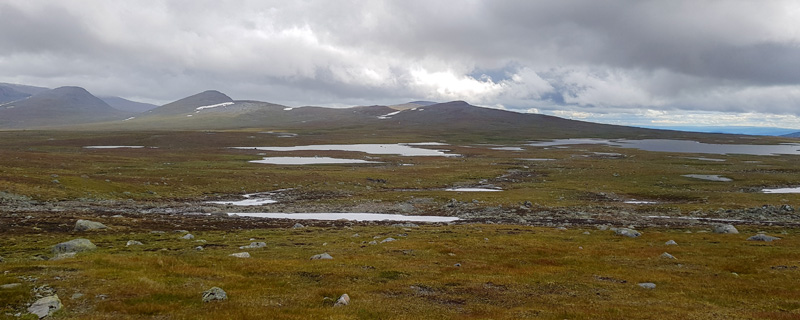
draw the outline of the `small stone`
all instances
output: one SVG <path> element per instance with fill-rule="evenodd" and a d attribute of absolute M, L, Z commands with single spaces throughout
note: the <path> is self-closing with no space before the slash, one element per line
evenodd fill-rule
<path fill-rule="evenodd" d="M 586 231 L 581 234 L 585 235 L 589 235 L 592 234 L 588 231 Z"/>
<path fill-rule="evenodd" d="M 101 223 L 88 220 L 78 220 L 75 225 L 74 230 L 77 231 L 85 231 L 96 230 L 105 229 L 108 227 Z"/>
<path fill-rule="evenodd" d="M 8 284 L 0 285 L 0 289 L 12 289 L 21 286 L 21 283 L 10 283 Z"/>
<path fill-rule="evenodd" d="M 387 238 L 381 241 L 381 243 L 392 242 L 397 240 L 395 239 L 390 237 L 388 238 Z"/>
<path fill-rule="evenodd" d="M 719 234 L 736 234 L 740 233 L 738 231 L 733 225 L 729 224 L 716 224 L 712 226 L 712 228 L 713 232 Z"/>
<path fill-rule="evenodd" d="M 674 256 L 666 252 L 665 252 L 661 254 L 660 257 L 666 259 L 674 259 L 672 260 L 677 259 Z"/>
<path fill-rule="evenodd" d="M 45 317 L 50 316 L 54 313 L 62 308 L 63 306 L 60 300 L 57 295 L 52 295 L 54 296 L 45 297 L 38 300 L 32 305 L 27 309 L 27 311 L 38 316 L 40 320 Z"/>
<path fill-rule="evenodd" d="M 262 248 L 267 246 L 265 242 L 251 242 L 251 244 L 246 246 L 240 246 L 240 249 L 249 249 Z"/>
<path fill-rule="evenodd" d="M 670 240 L 666 242 L 665 241 L 665 245 L 677 245 L 677 244 L 674 240 Z"/>
<path fill-rule="evenodd" d="M 189 231 L 187 230 L 175 230 L 172 232 L 177 233 L 189 233 Z"/>
<path fill-rule="evenodd" d="M 654 289 L 656 288 L 656 284 L 652 283 L 638 283 L 638 286 L 645 289 Z"/>
<path fill-rule="evenodd" d="M 292 229 L 306 228 L 305 227 L 305 226 L 299 223 L 297 223 L 291 227 L 293 228 Z"/>
<path fill-rule="evenodd" d="M 143 245 L 143 243 L 139 241 L 134 240 L 130 240 L 126 242 L 126 247 L 128 246 Z"/>
<path fill-rule="evenodd" d="M 619 236 L 624 236 L 628 237 L 635 238 L 639 237 L 641 234 L 640 232 L 627 228 L 619 228 L 614 230 L 615 234 Z"/>
<path fill-rule="evenodd" d="M 187 234 L 181 237 L 181 239 L 190 240 L 195 238 L 195 236 L 189 233 L 190 234 Z"/>
<path fill-rule="evenodd" d="M 377 241 L 373 240 L 368 243 L 371 245 L 377 245 L 378 243 Z"/>
<path fill-rule="evenodd" d="M 346 306 L 349 305 L 350 301 L 350 299 L 349 295 L 345 293 L 346 294 L 342 294 L 337 300 L 334 305 L 334 307 Z"/>
<path fill-rule="evenodd" d="M 323 254 L 318 254 L 311 257 L 310 260 L 329 260 L 333 259 L 333 257 L 327 253 L 321 253 Z"/>
<path fill-rule="evenodd" d="M 406 223 L 401 223 L 390 225 L 393 227 L 411 228 L 418 228 L 419 226 L 419 225 L 412 223 L 408 222 Z"/>
<path fill-rule="evenodd" d="M 239 253 L 235 253 L 228 255 L 230 256 L 240 258 L 249 258 L 251 257 L 249 253 L 247 252 L 241 252 Z"/>
<path fill-rule="evenodd" d="M 84 297 L 84 294 L 80 293 L 76 293 L 71 296 L 71 300 L 76 300 L 81 298 Z"/>
<path fill-rule="evenodd" d="M 752 236 L 747 239 L 749 241 L 759 241 L 770 242 L 774 240 L 780 240 L 780 238 L 766 235 L 764 234 L 758 234 L 753 236 Z"/>
<path fill-rule="evenodd" d="M 222 289 L 218 287 L 213 287 L 203 292 L 202 297 L 203 302 L 205 302 L 205 303 L 217 300 L 227 300 L 227 296 L 226 292 Z"/>
<path fill-rule="evenodd" d="M 0 257 L 0 263 L 4 262 L 4 258 L 2 257 Z"/>
<path fill-rule="evenodd" d="M 357 232 L 356 234 L 354 234 L 350 237 L 360 237 L 360 236 Z"/>
<path fill-rule="evenodd" d="M 454 263 L 454 267 L 461 267 L 461 264 L 460 263 L 456 263 L 455 265 Z"/>
<path fill-rule="evenodd" d="M 565 227 L 561 226 L 556 228 L 558 230 L 564 231 L 569 230 Z"/>
<path fill-rule="evenodd" d="M 201 246 L 198 246 L 194 248 L 196 249 L 194 250 L 198 251 L 202 251 L 205 249 Z"/>
<path fill-rule="evenodd" d="M 71 252 L 78 252 L 94 250 L 97 248 L 90 240 L 86 239 L 75 239 L 70 241 L 57 244 L 53 247 L 52 252 L 55 254 Z"/>

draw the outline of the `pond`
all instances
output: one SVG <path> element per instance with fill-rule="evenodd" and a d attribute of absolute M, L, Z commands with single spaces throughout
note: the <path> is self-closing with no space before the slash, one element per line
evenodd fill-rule
<path fill-rule="evenodd" d="M 800 155 L 800 144 L 757 145 L 737 144 L 715 144 L 686 140 L 653 139 L 635 140 L 575 139 L 559 139 L 561 140 L 543 141 L 539 141 L 528 144 L 530 146 L 539 147 L 562 146 L 588 144 L 599 144 L 617 147 L 637 149 L 646 151 L 709 154 L 723 155 L 728 154 L 761 155 Z"/>
<path fill-rule="evenodd" d="M 332 221 L 339 220 L 362 221 L 398 221 L 421 222 L 452 222 L 460 219 L 456 217 L 434 216 L 411 216 L 395 214 L 365 213 L 229 213 L 230 216 L 239 216 L 278 219 L 309 220 L 319 220 Z"/>
<path fill-rule="evenodd" d="M 766 189 L 762 189 L 762 192 L 765 193 L 786 194 L 789 193 L 800 193 L 800 187 L 796 187 L 792 188 L 780 188 Z"/>
<path fill-rule="evenodd" d="M 324 157 L 266 157 L 261 160 L 253 160 L 248 162 L 253 163 L 265 164 L 288 165 L 299 165 L 322 164 L 358 164 L 381 163 L 381 162 L 356 159 L 348 159 Z"/>
<path fill-rule="evenodd" d="M 441 150 L 421 148 L 418 146 L 440 146 L 440 143 L 409 143 L 387 144 L 353 144 L 331 145 L 313 145 L 286 147 L 231 147 L 234 149 L 250 150 L 273 151 L 343 151 L 360 152 L 378 155 L 422 156 L 434 156 L 455 157 L 461 155 L 447 153 L 447 150 Z"/>

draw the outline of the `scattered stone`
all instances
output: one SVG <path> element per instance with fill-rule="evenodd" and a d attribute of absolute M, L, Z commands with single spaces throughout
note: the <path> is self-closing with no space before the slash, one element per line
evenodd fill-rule
<path fill-rule="evenodd" d="M 555 229 L 562 231 L 564 231 L 569 230 L 565 227 L 561 226 L 559 227 L 558 227 Z"/>
<path fill-rule="evenodd" d="M 354 234 L 350 237 L 360 237 L 360 236 L 357 232 L 356 234 Z"/>
<path fill-rule="evenodd" d="M 71 300 L 76 300 L 81 298 L 84 297 L 84 294 L 80 293 L 76 293 L 71 296 Z"/>
<path fill-rule="evenodd" d="M 187 230 L 175 230 L 172 232 L 177 233 L 189 233 L 189 231 Z"/>
<path fill-rule="evenodd" d="M 0 257 L 0 263 L 4 262 L 4 258 L 2 257 Z"/>
<path fill-rule="evenodd" d="M 70 241 L 57 244 L 53 247 L 52 252 L 55 254 L 71 252 L 78 252 L 94 250 L 97 248 L 90 240 L 86 239 L 75 239 Z"/>
<path fill-rule="evenodd" d="M 661 254 L 660 257 L 666 259 L 670 259 L 675 260 L 676 258 L 672 255 L 666 252 L 665 252 Z"/>
<path fill-rule="evenodd" d="M 381 243 L 392 242 L 397 240 L 395 239 L 390 237 L 388 238 L 387 238 L 381 241 Z"/>
<path fill-rule="evenodd" d="M 624 236 L 632 238 L 636 238 L 640 236 L 641 234 L 640 232 L 627 228 L 619 228 L 614 230 L 615 234 L 619 236 Z"/>
<path fill-rule="evenodd" d="M 588 231 L 586 231 L 581 234 L 585 235 L 589 235 L 592 234 Z"/>
<path fill-rule="evenodd" d="M 27 311 L 38 316 L 40 319 L 51 315 L 62 308 L 63 306 L 60 300 L 57 295 L 53 295 L 39 299 L 32 305 L 27 309 Z"/>
<path fill-rule="evenodd" d="M 213 287 L 203 292 L 202 297 L 203 302 L 205 303 L 210 302 L 216 300 L 227 300 L 227 296 L 226 292 L 222 289 L 218 287 Z"/>
<path fill-rule="evenodd" d="M 334 307 L 346 306 L 349 305 L 350 301 L 350 299 L 349 295 L 345 293 L 346 294 L 342 294 L 337 300 L 334 305 Z"/>
<path fill-rule="evenodd" d="M 12 289 L 21 286 L 21 283 L 10 283 L 8 284 L 0 285 L 0 289 Z"/>
<path fill-rule="evenodd" d="M 310 260 L 330 260 L 334 258 L 326 252 L 327 253 L 318 254 L 311 257 Z"/>
<path fill-rule="evenodd" d="M 239 252 L 241 253 L 236 253 L 230 254 L 230 256 L 240 258 L 249 258 L 251 257 L 249 253 L 247 252 Z"/>
<path fill-rule="evenodd" d="M 267 246 L 265 242 L 251 242 L 251 244 L 246 246 L 240 246 L 240 249 L 251 249 L 262 248 Z"/>
<path fill-rule="evenodd" d="M 198 246 L 194 248 L 196 249 L 194 250 L 198 251 L 202 251 L 205 249 L 201 246 Z"/>
<path fill-rule="evenodd" d="M 127 246 L 138 245 L 143 245 L 143 243 L 139 241 L 134 240 L 129 240 L 126 244 L 126 248 Z"/>
<path fill-rule="evenodd" d="M 733 225 L 729 224 L 716 224 L 712 226 L 712 228 L 713 232 L 719 234 L 736 234 L 740 233 L 738 231 Z"/>
<path fill-rule="evenodd" d="M 780 240 L 780 238 L 766 235 L 762 233 L 763 234 L 759 234 L 752 236 L 747 239 L 749 241 L 759 241 L 770 242 L 774 240 Z"/>
<path fill-rule="evenodd" d="M 187 234 L 181 237 L 181 239 L 190 240 L 195 238 L 195 236 L 189 233 L 190 234 Z"/>
<path fill-rule="evenodd" d="M 454 263 L 454 267 L 461 267 L 461 264 L 460 263 L 456 263 L 455 265 Z"/>
<path fill-rule="evenodd" d="M 377 245 L 378 243 L 377 241 L 373 240 L 368 243 L 371 245 Z"/>
<path fill-rule="evenodd" d="M 417 228 L 420 226 L 418 225 L 413 223 L 407 222 L 405 223 L 400 223 L 390 225 L 393 227 L 412 228 Z"/>
<path fill-rule="evenodd" d="M 161 231 L 153 230 L 155 231 L 150 231 L 151 234 L 164 234 L 165 232 L 166 231 Z"/>
<path fill-rule="evenodd" d="M 85 231 L 96 230 L 105 229 L 108 227 L 103 224 L 98 222 L 88 220 L 84 220 L 80 219 L 82 220 L 77 220 L 77 221 L 74 228 L 75 231 Z"/>
<path fill-rule="evenodd" d="M 56 261 L 66 259 L 73 258 L 76 256 L 76 252 L 68 252 L 66 253 L 62 253 L 58 254 L 54 257 L 49 260 Z"/>
<path fill-rule="evenodd" d="M 299 223 L 297 223 L 291 227 L 293 228 L 292 229 L 306 228 L 305 227 L 305 226 Z"/>
<path fill-rule="evenodd" d="M 656 284 L 652 283 L 638 283 L 638 286 L 645 289 L 654 289 L 656 288 Z"/>
<path fill-rule="evenodd" d="M 665 241 L 665 245 L 677 245 L 677 244 L 674 240 L 670 240 L 666 242 Z"/>
<path fill-rule="evenodd" d="M 108 297 L 108 295 L 104 294 L 97 294 L 95 297 L 96 299 L 101 300 L 106 300 Z"/>

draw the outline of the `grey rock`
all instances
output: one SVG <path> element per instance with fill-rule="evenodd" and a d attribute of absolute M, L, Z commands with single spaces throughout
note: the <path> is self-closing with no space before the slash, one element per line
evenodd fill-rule
<path fill-rule="evenodd" d="M 0 257 L 0 263 L 4 262 L 4 258 L 2 257 Z"/>
<path fill-rule="evenodd" d="M 337 300 L 334 305 L 334 307 L 346 306 L 350 304 L 350 299 L 349 295 L 345 293 L 346 294 L 342 294 Z"/>
<path fill-rule="evenodd" d="M 265 242 L 253 242 L 249 245 L 245 246 L 240 246 L 240 249 L 249 249 L 262 248 L 267 246 Z"/>
<path fill-rule="evenodd" d="M 57 295 L 42 298 L 33 303 L 27 310 L 29 312 L 38 316 L 40 319 L 51 315 L 63 307 L 61 301 Z"/>
<path fill-rule="evenodd" d="M 373 240 L 368 243 L 371 245 L 377 245 L 378 243 L 377 241 Z"/>
<path fill-rule="evenodd" d="M 311 257 L 310 260 L 330 260 L 334 258 L 326 252 L 327 253 L 318 254 Z"/>
<path fill-rule="evenodd" d="M 455 265 L 454 263 L 454 267 L 461 267 L 461 264 L 460 263 L 456 263 Z"/>
<path fill-rule="evenodd" d="M 183 236 L 182 235 L 181 239 L 190 240 L 195 238 L 195 236 L 191 234 L 187 234 Z"/>
<path fill-rule="evenodd" d="M 76 293 L 71 296 L 71 300 L 76 300 L 81 298 L 84 297 L 84 294 L 80 293 Z"/>
<path fill-rule="evenodd" d="M 239 252 L 241 253 L 236 253 L 230 254 L 230 256 L 240 258 L 249 258 L 251 257 L 249 253 L 247 252 Z"/>
<path fill-rule="evenodd" d="M 76 252 L 65 252 L 67 253 L 62 253 L 58 254 L 52 258 L 50 260 L 54 261 L 66 259 L 73 258 L 76 256 Z"/>
<path fill-rule="evenodd" d="M 736 234 L 740 233 L 738 231 L 733 225 L 729 224 L 716 224 L 712 226 L 712 228 L 713 232 L 719 234 Z"/>
<path fill-rule="evenodd" d="M 198 246 L 194 248 L 196 249 L 194 250 L 198 251 L 202 251 L 205 249 L 201 246 Z"/>
<path fill-rule="evenodd" d="M 641 234 L 640 232 L 627 228 L 619 228 L 614 230 L 615 234 L 619 236 L 624 236 L 632 238 L 636 238 L 640 236 Z"/>
<path fill-rule="evenodd" d="M 10 283 L 8 284 L 0 285 L 0 289 L 12 289 L 21 286 L 21 283 Z"/>
<path fill-rule="evenodd" d="M 770 242 L 774 240 L 780 240 L 780 238 L 766 235 L 764 234 L 758 234 L 753 236 L 752 236 L 747 239 L 749 241 L 759 241 Z"/>
<path fill-rule="evenodd" d="M 105 229 L 108 227 L 103 224 L 98 222 L 88 220 L 84 220 L 80 219 L 82 220 L 77 220 L 77 221 L 74 228 L 75 231 L 85 231 L 96 230 Z"/>
<path fill-rule="evenodd" d="M 665 245 L 677 245 L 677 244 L 674 240 L 670 240 L 666 242 L 665 241 Z"/>
<path fill-rule="evenodd" d="M 130 240 L 126 243 L 126 247 L 128 246 L 143 245 L 143 243 L 139 241 L 134 240 Z"/>
<path fill-rule="evenodd" d="M 588 231 L 586 231 L 581 234 L 585 235 L 589 235 L 592 234 Z"/>
<path fill-rule="evenodd" d="M 638 283 L 638 286 L 645 289 L 654 289 L 656 288 L 656 284 L 652 283 Z"/>
<path fill-rule="evenodd" d="M 57 244 L 53 247 L 52 252 L 55 254 L 65 253 L 72 252 L 79 252 L 95 250 L 97 248 L 90 240 L 86 239 L 75 239 L 70 241 Z"/>
<path fill-rule="evenodd" d="M 412 223 L 409 222 L 405 223 L 400 223 L 391 225 L 392 227 L 396 227 L 413 228 L 418 228 L 419 226 L 419 225 Z"/>
<path fill-rule="evenodd" d="M 397 240 L 395 239 L 390 237 L 388 238 L 387 238 L 381 241 L 381 243 L 392 242 Z"/>
<path fill-rule="evenodd" d="M 674 256 L 666 252 L 665 252 L 661 254 L 660 257 L 666 259 L 673 259 L 671 260 L 677 259 Z"/>
<path fill-rule="evenodd" d="M 299 223 L 297 223 L 291 227 L 293 228 L 292 229 L 306 228 L 305 227 L 305 226 Z"/>
<path fill-rule="evenodd" d="M 226 292 L 222 289 L 218 287 L 213 287 L 203 292 L 202 297 L 203 302 L 205 303 L 217 300 L 227 300 L 227 296 Z"/>
<path fill-rule="evenodd" d="M 360 236 L 357 232 L 356 234 L 354 234 L 350 237 L 360 237 Z"/>

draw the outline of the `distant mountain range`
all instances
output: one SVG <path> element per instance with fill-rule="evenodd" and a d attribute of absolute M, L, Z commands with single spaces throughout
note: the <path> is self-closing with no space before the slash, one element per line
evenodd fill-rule
<path fill-rule="evenodd" d="M 566 119 L 540 114 L 526 114 L 474 106 L 462 101 L 440 103 L 428 101 L 415 101 L 391 106 L 365 106 L 348 108 L 290 107 L 261 101 L 235 100 L 219 91 L 209 90 L 160 106 L 136 102 L 117 97 L 97 97 L 80 87 L 61 87 L 55 89 L 0 83 L 0 129 L 70 129 L 93 130 L 213 130 L 254 128 L 272 130 L 315 130 L 319 129 L 360 130 L 367 132 L 386 130 L 399 134 L 431 133 L 440 136 L 469 134 L 496 135 L 500 137 L 519 137 L 534 138 L 538 136 L 557 137 L 690 137 L 698 134 L 601 124 Z"/>
<path fill-rule="evenodd" d="M 733 134 L 750 135 L 775 136 L 781 136 L 794 133 L 798 131 L 797 129 L 793 129 L 769 127 L 736 126 L 643 126 L 644 128 L 668 130 L 674 130 L 690 132 L 713 133 Z"/>
<path fill-rule="evenodd" d="M 800 138 L 800 132 L 796 132 L 794 133 L 783 135 L 781 136 L 786 137 Z"/>

